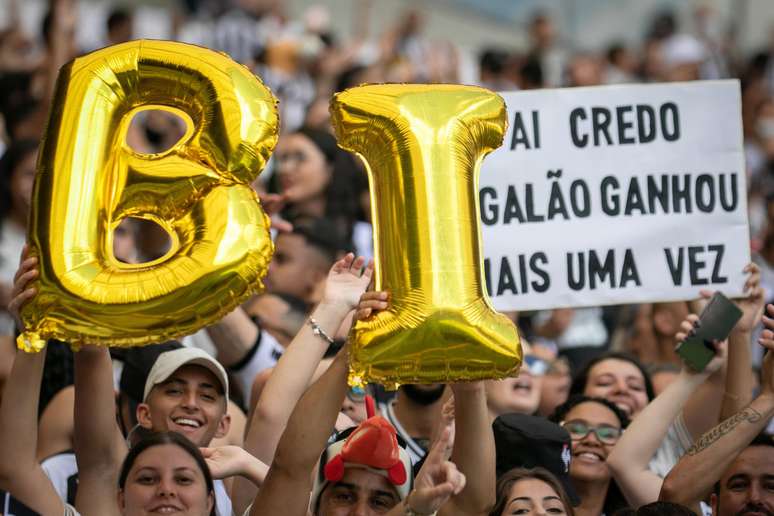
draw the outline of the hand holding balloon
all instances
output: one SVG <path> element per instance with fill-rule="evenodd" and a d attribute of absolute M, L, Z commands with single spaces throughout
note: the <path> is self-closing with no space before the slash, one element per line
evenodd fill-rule
<path fill-rule="evenodd" d="M 37 258 L 29 255 L 29 246 L 25 244 L 21 254 L 19 267 L 14 277 L 14 283 L 11 292 L 11 299 L 8 305 L 8 311 L 13 317 L 19 330 L 23 332 L 25 328 L 20 316 L 20 309 L 37 294 L 37 290 L 29 284 L 38 277 L 39 273 L 37 266 Z"/>

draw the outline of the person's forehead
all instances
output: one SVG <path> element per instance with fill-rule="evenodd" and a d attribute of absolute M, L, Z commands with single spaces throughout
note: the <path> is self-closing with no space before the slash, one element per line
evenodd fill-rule
<path fill-rule="evenodd" d="M 594 365 L 589 372 L 589 377 L 597 377 L 606 374 L 611 374 L 620 377 L 631 378 L 635 378 L 639 380 L 643 379 L 642 373 L 635 365 L 628 361 L 614 358 L 610 358 L 601 361 Z"/>
<path fill-rule="evenodd" d="M 592 424 L 607 424 L 615 427 L 619 427 L 620 423 L 616 415 L 611 409 L 600 403 L 593 401 L 588 401 L 580 403 L 568 411 L 565 417 L 565 421 L 576 420 L 583 420 Z"/>
<path fill-rule="evenodd" d="M 725 472 L 721 481 L 725 481 L 733 476 L 742 475 L 750 477 L 774 476 L 774 447 L 770 446 L 750 446 L 741 452 Z"/>
<path fill-rule="evenodd" d="M 132 470 L 138 470 L 144 468 L 149 468 L 159 470 L 168 470 L 185 468 L 192 470 L 198 470 L 198 465 L 191 455 L 177 445 L 171 444 L 159 444 L 161 445 L 152 446 L 142 451 L 137 457 L 133 465 Z"/>
<path fill-rule="evenodd" d="M 523 497 L 539 500 L 549 497 L 558 497 L 558 495 L 554 489 L 547 483 L 537 478 L 524 478 L 524 479 L 517 480 L 511 488 L 509 498 L 511 499 Z"/>

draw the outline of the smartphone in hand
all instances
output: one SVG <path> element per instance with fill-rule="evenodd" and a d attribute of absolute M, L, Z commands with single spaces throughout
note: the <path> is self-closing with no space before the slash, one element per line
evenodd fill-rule
<path fill-rule="evenodd" d="M 731 301 L 720 292 L 716 292 L 702 312 L 699 319 L 699 324 L 694 333 L 678 344 L 676 351 L 682 358 L 685 363 L 695 371 L 702 372 L 715 355 L 715 349 L 712 341 L 722 341 L 726 339 L 735 325 L 743 315 L 741 310 Z"/>

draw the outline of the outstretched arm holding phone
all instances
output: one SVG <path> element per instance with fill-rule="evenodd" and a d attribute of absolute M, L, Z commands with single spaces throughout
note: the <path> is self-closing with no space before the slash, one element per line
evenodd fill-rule
<path fill-rule="evenodd" d="M 761 393 L 745 408 L 719 424 L 703 435 L 670 472 L 665 479 L 660 496 L 661 500 L 677 503 L 690 507 L 696 507 L 710 492 L 713 486 L 741 451 L 764 429 L 774 413 L 774 319 L 764 316 L 763 321 L 766 328 L 759 342 L 768 350 L 763 363 Z M 774 317 L 774 305 L 768 305 L 767 310 L 769 315 Z"/>
<path fill-rule="evenodd" d="M 649 469 L 649 463 L 668 431 L 670 426 L 692 394 L 710 375 L 720 369 L 724 364 L 726 352 L 726 342 L 716 344 L 713 358 L 705 366 L 702 371 L 696 371 L 684 363 L 681 371 L 676 380 L 663 392 L 651 402 L 629 426 L 613 449 L 607 460 L 618 485 L 631 505 L 636 507 L 658 500 L 663 480 Z M 699 320 L 698 316 L 691 314 L 681 325 L 681 332 L 676 335 L 676 339 L 684 345 L 687 338 L 694 333 Z"/>

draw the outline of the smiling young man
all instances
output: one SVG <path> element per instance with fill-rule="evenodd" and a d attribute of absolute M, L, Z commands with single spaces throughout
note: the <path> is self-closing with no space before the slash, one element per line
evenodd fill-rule
<path fill-rule="evenodd" d="M 145 383 L 144 400 L 137 408 L 137 421 L 141 427 L 154 431 L 174 431 L 183 435 L 196 445 L 202 447 L 208 446 L 213 439 L 227 434 L 231 419 L 227 412 L 228 400 L 228 380 L 225 370 L 217 361 L 205 352 L 196 348 L 182 348 L 160 354 L 152 368 Z"/>

